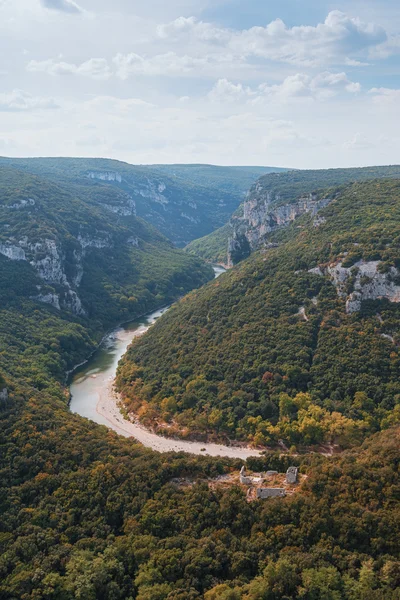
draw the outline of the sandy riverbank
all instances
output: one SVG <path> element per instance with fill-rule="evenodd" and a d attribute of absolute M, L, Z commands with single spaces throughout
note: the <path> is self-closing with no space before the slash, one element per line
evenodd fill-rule
<path fill-rule="evenodd" d="M 256 457 L 261 455 L 260 451 L 247 447 L 232 447 L 216 444 L 178 440 L 163 437 L 151 432 L 138 423 L 134 423 L 125 419 L 121 413 L 118 405 L 119 399 L 113 388 L 114 380 L 110 378 L 106 385 L 99 390 L 99 400 L 97 404 L 96 410 L 99 415 L 108 422 L 113 430 L 126 437 L 132 437 L 145 446 L 153 450 L 164 453 L 172 451 L 179 452 L 185 452 L 198 455 L 218 456 L 245 460 L 250 457 Z"/>

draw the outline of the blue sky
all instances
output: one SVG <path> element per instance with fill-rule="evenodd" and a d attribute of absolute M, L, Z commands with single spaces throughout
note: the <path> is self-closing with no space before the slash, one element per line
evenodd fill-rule
<path fill-rule="evenodd" d="M 180 162 L 203 162 L 221 164 L 252 164 L 313 168 L 400 163 L 400 4 L 392 0 L 326 2 L 322 0 L 147 0 L 0 0 L 0 154 L 19 156 L 68 155 L 113 157 L 135 163 Z"/>

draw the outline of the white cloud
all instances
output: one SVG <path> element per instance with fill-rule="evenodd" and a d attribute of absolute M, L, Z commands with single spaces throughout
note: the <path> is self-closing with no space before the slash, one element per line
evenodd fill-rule
<path fill-rule="evenodd" d="M 21 90 L 16 89 L 8 93 L 0 93 L 0 111 L 5 112 L 22 112 L 47 109 L 56 109 L 58 106 L 54 99 L 34 96 Z"/>
<path fill-rule="evenodd" d="M 364 62 L 354 59 L 352 59 L 348 57 L 347 56 L 345 60 L 345 64 L 346 66 L 355 67 L 366 67 L 370 66 L 370 63 L 366 62 Z"/>
<path fill-rule="evenodd" d="M 82 9 L 76 3 L 71 0 L 41 0 L 44 7 L 52 10 L 56 10 L 69 13 L 76 14 L 81 13 Z"/>
<path fill-rule="evenodd" d="M 0 137 L 9 141 L 10 153 L 17 155 L 103 155 L 133 162 L 216 162 L 226 164 L 274 164 L 293 167 L 319 167 L 396 162 L 400 145 L 400 122 L 397 116 L 400 97 L 392 78 L 399 68 L 397 42 L 400 22 L 387 18 L 388 0 L 371 12 L 362 0 L 340 1 L 351 17 L 335 11 L 317 25 L 315 0 L 293 2 L 306 9 L 290 16 L 295 28 L 278 20 L 267 25 L 265 21 L 253 21 L 258 27 L 231 30 L 225 23 L 239 22 L 232 0 L 155 0 L 147 4 L 132 0 L 75 0 L 82 8 L 82 15 L 44 8 L 42 0 L 0 0 L 0 71 L 7 70 L 7 86 L 2 91 L 22 88 L 26 93 L 3 94 L 0 100 Z M 206 23 L 207 5 L 219 19 L 218 24 Z M 61 107 L 57 110 L 40 110 L 55 107 L 54 96 Z M 274 12 L 280 13 L 280 3 L 275 1 Z M 383 23 L 385 30 L 368 22 Z M 327 4 L 318 3 L 318 13 Z M 362 91 L 376 88 L 371 95 Z M 375 142 L 367 147 L 365 140 Z"/>
<path fill-rule="evenodd" d="M 192 35 L 194 32 L 198 39 L 207 42 L 216 42 L 220 43 L 229 42 L 232 34 L 229 30 L 215 27 L 210 24 L 198 20 L 193 16 L 188 18 L 180 17 L 170 23 L 159 25 L 157 28 L 157 33 L 160 38 L 176 41 L 183 35 Z"/>
<path fill-rule="evenodd" d="M 355 94 L 361 90 L 360 84 L 350 80 L 344 72 L 338 73 L 324 72 L 312 77 L 304 73 L 287 76 L 282 83 L 271 85 L 264 83 L 253 89 L 240 83 L 235 84 L 225 79 L 220 79 L 214 86 L 208 95 L 209 99 L 213 102 L 245 102 L 253 104 L 268 101 L 286 102 L 298 98 L 303 98 L 315 100 L 326 100 L 340 93 L 346 93 Z"/>
<path fill-rule="evenodd" d="M 390 104 L 395 104 L 399 105 L 400 101 L 400 89 L 380 88 L 371 88 L 370 93 L 374 95 L 373 101 L 377 104 L 387 105 Z"/>
<path fill-rule="evenodd" d="M 214 86 L 208 95 L 209 99 L 214 102 L 236 102 L 246 100 L 256 96 L 257 92 L 251 90 L 251 88 L 240 83 L 235 84 L 226 79 L 220 79 Z"/>
<path fill-rule="evenodd" d="M 400 35 L 393 35 L 388 38 L 386 42 L 376 47 L 371 49 L 370 54 L 372 58 L 378 59 L 382 60 L 390 57 L 394 55 L 400 54 Z"/>
<path fill-rule="evenodd" d="M 289 28 L 280 18 L 263 27 L 253 27 L 247 30 L 237 31 L 215 27 L 214 25 L 197 20 L 193 17 L 187 18 L 181 17 L 170 23 L 159 26 L 157 30 L 159 37 L 173 41 L 183 38 L 187 40 L 194 38 L 202 42 L 212 42 L 223 46 L 229 51 L 237 55 L 253 56 L 266 59 L 297 64 L 313 65 L 329 62 L 344 62 L 347 57 L 355 53 L 359 53 L 386 42 L 388 36 L 383 28 L 372 23 L 366 23 L 357 18 L 352 18 L 339 11 L 331 11 L 324 22 L 315 26 L 297 26 Z"/>
<path fill-rule="evenodd" d="M 343 149 L 348 150 L 361 150 L 370 148 L 376 146 L 376 140 L 372 141 L 362 134 L 358 132 L 351 138 L 343 143 Z"/>
<path fill-rule="evenodd" d="M 230 55 L 220 56 L 202 55 L 204 56 L 196 57 L 185 55 L 179 56 L 174 51 L 149 57 L 133 53 L 125 54 L 119 53 L 114 57 L 113 62 L 116 67 L 116 74 L 120 79 L 125 80 L 134 75 L 157 76 L 198 76 L 206 72 L 209 73 L 220 71 L 223 66 L 232 64 L 233 60 Z"/>
<path fill-rule="evenodd" d="M 45 73 L 52 76 L 69 75 L 79 75 L 89 77 L 95 79 L 107 79 L 111 77 L 112 73 L 107 61 L 103 58 L 92 58 L 80 64 L 69 63 L 62 61 L 57 61 L 53 59 L 49 59 L 44 61 L 39 61 L 33 60 L 28 63 L 27 68 L 28 71 L 33 72 Z"/>

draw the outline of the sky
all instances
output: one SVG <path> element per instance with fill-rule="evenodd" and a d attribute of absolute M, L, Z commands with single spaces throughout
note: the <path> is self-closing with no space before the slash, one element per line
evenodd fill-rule
<path fill-rule="evenodd" d="M 301 168 L 326 168 L 400 163 L 400 2 L 394 0 L 177 0 L 0 0 L 0 156 L 77 156 L 114 158 L 136 164 L 169 163 L 208 163 L 226 165 L 256 165 Z"/>

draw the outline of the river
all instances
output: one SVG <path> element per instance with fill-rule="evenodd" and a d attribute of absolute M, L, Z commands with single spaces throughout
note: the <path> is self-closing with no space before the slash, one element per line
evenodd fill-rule
<path fill-rule="evenodd" d="M 162 437 L 148 430 L 141 425 L 124 419 L 118 407 L 118 399 L 113 390 L 113 385 L 118 364 L 120 360 L 126 352 L 133 339 L 144 334 L 169 307 L 151 313 L 139 320 L 124 325 L 116 329 L 106 337 L 101 345 L 85 365 L 81 366 L 74 372 L 70 387 L 71 397 L 70 410 L 97 423 L 108 427 L 123 436 L 133 438 L 145 446 L 159 452 L 182 451 L 199 455 L 220 456 L 232 458 L 246 459 L 251 456 L 259 456 L 260 452 L 248 447 L 185 441 L 176 439 Z M 213 266 L 217 278 L 226 271 L 222 267 Z"/>

